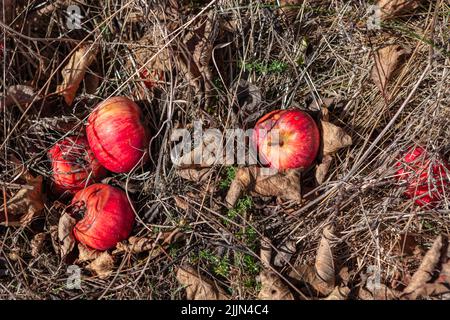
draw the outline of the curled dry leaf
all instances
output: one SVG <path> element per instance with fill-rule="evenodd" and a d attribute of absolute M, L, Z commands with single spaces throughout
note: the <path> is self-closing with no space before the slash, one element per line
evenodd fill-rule
<path fill-rule="evenodd" d="M 398 45 L 390 45 L 380 49 L 375 53 L 374 57 L 375 63 L 372 68 L 371 75 L 372 80 L 383 94 L 386 92 L 386 88 L 388 83 L 395 73 L 399 68 L 404 60 L 405 57 L 409 55 L 411 49 Z"/>
<path fill-rule="evenodd" d="M 261 240 L 260 258 L 261 260 L 262 265 L 266 268 L 269 268 L 271 264 L 272 252 L 271 242 L 269 238 L 265 237 L 264 236 Z"/>
<path fill-rule="evenodd" d="M 263 300 L 295 300 L 293 295 L 286 284 L 282 280 L 275 272 L 266 269 L 261 272 L 260 275 L 261 286 L 261 290 L 258 295 L 258 299 Z"/>
<path fill-rule="evenodd" d="M 332 292 L 325 298 L 322 300 L 346 300 L 350 291 L 351 290 L 347 287 L 344 287 L 336 286 Z"/>
<path fill-rule="evenodd" d="M 18 191 L 6 204 L 6 210 L 3 205 L 0 208 L 0 225 L 11 226 L 26 226 L 35 218 L 42 214 L 44 206 L 44 201 L 42 191 L 43 176 L 34 177 L 29 173 L 27 172 L 23 175 L 28 185 Z"/>
<path fill-rule="evenodd" d="M 377 5 L 380 9 L 380 20 L 386 20 L 394 18 L 404 13 L 408 12 L 417 8 L 422 0 L 378 0 Z"/>
<path fill-rule="evenodd" d="M 331 155 L 324 155 L 320 164 L 317 165 L 315 171 L 315 177 L 318 184 L 322 184 L 325 180 L 327 174 L 330 168 L 333 158 Z"/>
<path fill-rule="evenodd" d="M 333 159 L 332 155 L 338 151 L 342 148 L 350 146 L 352 143 L 352 139 L 342 128 L 331 123 L 327 121 L 321 120 L 321 124 L 323 147 L 322 161 L 316 166 L 315 173 L 316 180 L 320 185 L 324 182 L 329 169 L 331 165 Z M 323 108 L 322 114 L 324 119 L 328 118 L 328 113 L 327 109 Z"/>
<path fill-rule="evenodd" d="M 252 195 L 266 197 L 275 196 L 287 200 L 301 201 L 301 171 L 293 169 L 282 172 L 278 172 L 265 168 L 252 166 L 241 168 L 237 171 L 235 178 L 231 184 L 225 200 L 227 205 L 229 208 L 233 207 L 244 191 L 245 192 L 250 192 Z"/>
<path fill-rule="evenodd" d="M 88 269 L 95 273 L 99 278 L 103 279 L 108 277 L 112 274 L 114 267 L 114 260 L 113 256 L 106 251 L 104 251 L 87 266 L 87 270 Z"/>
<path fill-rule="evenodd" d="M 138 237 L 132 236 L 126 241 L 117 244 L 116 249 L 113 254 L 124 252 L 136 253 L 140 253 L 148 251 L 151 251 L 151 256 L 155 257 L 162 253 L 162 250 L 166 250 L 169 245 L 175 242 L 180 240 L 183 235 L 178 228 L 168 232 L 163 232 L 159 234 L 156 240 L 152 238 L 144 237 Z"/>
<path fill-rule="evenodd" d="M 352 139 L 342 128 L 335 125 L 329 122 L 325 121 L 321 121 L 322 132 L 323 146 L 323 151 L 324 155 L 331 155 L 335 153 L 340 149 L 352 145 Z"/>
<path fill-rule="evenodd" d="M 180 169 L 176 171 L 177 175 L 186 180 L 187 180 L 200 183 L 201 182 L 205 182 L 211 175 L 213 171 L 209 168 L 201 169 L 196 169 L 192 168 L 194 169 Z"/>
<path fill-rule="evenodd" d="M 400 296 L 401 293 L 394 289 L 390 288 L 383 284 L 379 283 L 378 284 L 371 287 L 367 286 L 359 289 L 358 294 L 358 298 L 362 300 L 397 300 Z"/>
<path fill-rule="evenodd" d="M 47 235 L 45 232 L 43 232 L 35 235 L 31 241 L 31 255 L 34 257 L 38 257 L 43 248 Z"/>
<path fill-rule="evenodd" d="M 185 266 L 183 267 L 179 267 L 176 274 L 177 279 L 180 283 L 182 285 L 186 287 L 187 300 L 229 300 L 230 298 L 223 289 L 219 287 L 209 279 L 206 278 L 198 274 L 195 269 L 189 266 Z"/>
<path fill-rule="evenodd" d="M 88 247 L 80 243 L 78 243 L 78 249 L 79 253 L 78 260 L 80 262 L 85 262 L 94 260 L 100 256 L 102 252 Z"/>
<path fill-rule="evenodd" d="M 322 237 L 319 244 L 316 255 L 315 264 L 315 271 L 317 276 L 314 285 L 315 289 L 319 291 L 322 294 L 326 295 L 330 293 L 335 286 L 335 271 L 333 254 L 330 243 L 333 236 L 334 228 L 331 226 L 326 226 L 323 230 Z"/>
<path fill-rule="evenodd" d="M 65 257 L 74 249 L 75 245 L 75 239 L 73 233 L 73 229 L 76 223 L 77 223 L 76 219 L 71 216 L 66 212 L 61 215 L 59 220 L 58 227 L 58 236 L 60 248 L 60 253 L 61 257 Z"/>
<path fill-rule="evenodd" d="M 84 78 L 86 72 L 88 68 L 92 63 L 96 57 L 98 50 L 98 46 L 94 44 L 90 43 L 86 43 L 78 48 L 71 56 L 68 63 L 64 67 L 61 72 L 62 74 L 63 80 L 62 84 L 58 86 L 57 91 L 62 94 L 67 104 L 71 105 L 75 97 L 80 84 Z"/>
<path fill-rule="evenodd" d="M 278 267 L 282 267 L 289 263 L 292 257 L 292 256 L 296 251 L 296 241 L 294 240 L 288 240 L 282 244 L 279 249 L 279 250 L 275 256 L 274 261 L 274 265 Z"/>
<path fill-rule="evenodd" d="M 442 254 L 443 248 L 448 249 L 448 240 L 442 236 L 440 234 L 432 244 L 432 246 L 425 255 L 417 271 L 413 275 L 407 287 L 403 290 L 402 297 L 407 298 L 415 299 L 420 296 L 427 294 L 436 290 L 440 291 L 439 288 L 439 279 L 433 283 L 428 283 L 438 271 L 440 267 L 440 263 L 443 258 L 445 260 L 440 273 L 444 275 L 445 279 L 448 275 L 444 274 L 448 271 L 446 261 L 448 257 Z M 435 284 L 435 286 L 431 285 Z"/>

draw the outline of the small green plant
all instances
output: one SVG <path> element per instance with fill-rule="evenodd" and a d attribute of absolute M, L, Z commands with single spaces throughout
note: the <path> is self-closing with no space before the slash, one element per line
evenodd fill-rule
<path fill-rule="evenodd" d="M 272 60 L 270 63 L 266 64 L 263 63 L 258 61 L 248 62 L 242 62 L 241 60 L 240 64 L 241 68 L 248 72 L 252 72 L 253 71 L 260 75 L 279 73 L 282 73 L 287 70 L 288 66 L 285 62 L 278 60 Z"/>
<path fill-rule="evenodd" d="M 219 185 L 220 189 L 227 189 L 231 184 L 231 183 L 234 179 L 236 174 L 237 168 L 232 166 L 230 166 L 225 168 L 225 177 L 224 179 L 220 181 Z"/>
<path fill-rule="evenodd" d="M 247 195 L 242 198 L 238 200 L 234 208 L 228 210 L 227 215 L 227 216 L 230 220 L 234 220 L 237 216 L 241 215 L 241 216 L 249 209 L 253 206 L 253 201 L 251 197 Z M 230 223 L 226 220 L 223 221 L 226 226 Z"/>
<path fill-rule="evenodd" d="M 212 266 L 214 273 L 221 276 L 226 277 L 229 275 L 230 267 L 229 259 L 226 257 L 221 258 L 210 251 L 206 249 L 199 251 L 199 258 L 210 264 Z"/>

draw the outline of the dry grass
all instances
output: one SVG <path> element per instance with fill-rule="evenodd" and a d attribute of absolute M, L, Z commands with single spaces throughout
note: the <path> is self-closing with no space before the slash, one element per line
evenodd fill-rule
<path fill-rule="evenodd" d="M 8 195 L 14 192 L 13 184 L 17 166 L 10 159 L 13 154 L 29 169 L 48 178 L 50 173 L 46 150 L 65 135 L 63 123 L 80 125 L 98 101 L 112 95 L 126 95 L 136 99 L 144 110 L 153 136 L 150 163 L 129 174 L 113 176 L 112 183 L 126 187 L 140 217 L 133 234 L 149 237 L 159 230 L 171 230 L 185 220 L 186 242 L 153 260 L 144 255 L 124 255 L 112 277 L 102 281 L 83 270 L 82 290 L 67 290 L 66 285 L 66 266 L 48 243 L 38 257 L 30 257 L 30 242 L 34 233 L 43 230 L 48 232 L 49 218 L 57 213 L 50 196 L 45 209 L 47 221 L 40 220 L 25 228 L 0 228 L 0 269 L 7 269 L 10 275 L 0 276 L 0 298 L 65 299 L 79 298 L 96 299 L 181 299 L 185 293 L 175 279 L 174 267 L 188 261 L 219 282 L 235 299 L 254 299 L 258 292 L 257 274 L 261 266 L 258 260 L 260 235 L 267 235 L 279 251 L 286 242 L 294 241 L 297 249 L 289 265 L 311 264 L 324 225 L 331 220 L 335 221 L 340 235 L 336 243 L 337 259 L 350 270 L 352 289 L 362 286 L 368 266 L 374 266 L 381 274 L 382 282 L 389 286 L 396 282 L 400 288 L 417 267 L 419 260 L 399 249 L 401 235 L 412 234 L 420 246 L 426 249 L 438 233 L 450 234 L 450 196 L 435 210 L 423 210 L 402 196 L 402 186 L 392 179 L 392 168 L 397 154 L 410 144 L 419 143 L 450 158 L 449 36 L 449 5 L 444 1 L 426 1 L 413 13 L 387 23 L 380 32 L 365 29 L 367 1 L 304 1 L 294 24 L 287 24 L 276 12 L 276 5 L 263 5 L 253 1 L 214 1 L 205 13 L 213 10 L 218 17 L 231 19 L 236 25 L 236 33 L 225 32 L 217 37 L 214 62 L 210 64 L 216 89 L 209 105 L 192 90 L 186 77 L 174 71 L 154 92 L 146 89 L 134 73 L 132 54 L 136 48 L 136 41 L 147 31 L 161 28 L 154 14 L 152 1 L 104 0 L 101 5 L 83 4 L 83 30 L 68 31 L 65 27 L 65 12 L 61 8 L 36 20 L 36 25 L 27 24 L 23 19 L 51 1 L 29 1 L 17 19 L 16 32 L 3 28 L 7 49 L 2 71 L 1 91 L 12 85 L 28 83 L 38 89 L 45 98 L 21 110 L 15 107 L 1 110 L 0 143 L 0 182 Z M 327 97 L 336 97 L 339 102 L 332 107 L 331 120 L 344 128 L 353 138 L 353 146 L 342 151 L 336 156 L 326 182 L 315 188 L 310 172 L 304 177 L 310 201 L 299 207 L 292 203 L 280 203 L 272 199 L 244 198 L 233 219 L 235 224 L 224 222 L 230 214 L 223 204 L 224 189 L 217 187 L 230 169 L 218 166 L 207 183 L 188 182 L 177 176 L 170 160 L 170 131 L 177 125 L 183 127 L 200 118 L 205 125 L 218 128 L 251 127 L 260 115 L 275 108 L 297 105 L 303 107 Z M 48 40 L 58 38 L 97 41 L 101 47 L 96 64 L 89 73 L 101 74 L 100 86 L 92 93 L 83 83 L 73 106 L 66 106 L 59 97 L 50 95 L 62 79 L 58 70 L 76 44 L 68 40 Z M 413 51 L 406 64 L 392 84 L 390 101 L 383 97 L 370 79 L 374 51 L 390 42 L 409 46 Z M 237 93 L 232 84 L 243 78 L 260 89 L 262 101 L 254 110 L 239 111 Z M 185 24 L 202 9 L 195 4 L 207 1 L 185 1 L 189 9 L 184 19 Z M 185 212 L 176 206 L 174 196 L 188 197 L 193 208 Z M 144 19 L 133 23 L 131 13 L 151 13 Z"/>

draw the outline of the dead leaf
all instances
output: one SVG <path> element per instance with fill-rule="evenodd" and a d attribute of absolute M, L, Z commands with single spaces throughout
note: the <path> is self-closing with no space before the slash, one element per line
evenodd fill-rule
<path fill-rule="evenodd" d="M 403 62 L 405 57 L 409 55 L 411 49 L 398 45 L 390 45 L 380 49 L 375 53 L 374 57 L 375 63 L 372 68 L 371 75 L 372 80 L 383 94 L 386 93 L 386 88 L 388 83 L 394 75 L 399 68 Z"/>
<path fill-rule="evenodd" d="M 265 268 L 269 268 L 271 264 L 272 252 L 272 248 L 270 239 L 266 237 L 264 237 L 261 239 L 261 243 L 260 254 L 261 263 Z"/>
<path fill-rule="evenodd" d="M 292 256 L 296 251 L 296 241 L 294 240 L 286 240 L 280 247 L 274 259 L 274 265 L 278 267 L 282 267 L 289 263 L 292 257 Z"/>
<path fill-rule="evenodd" d="M 228 207 L 232 209 L 243 192 L 249 192 L 253 195 L 257 196 L 268 197 L 275 196 L 287 200 L 301 201 L 301 173 L 299 170 L 293 169 L 281 172 L 276 172 L 268 168 L 262 168 L 255 166 L 240 168 L 237 172 L 235 178 L 231 184 L 225 200 Z"/>
<path fill-rule="evenodd" d="M 61 71 L 63 79 L 62 84 L 58 86 L 57 91 L 63 95 L 65 100 L 68 105 L 71 105 L 75 97 L 80 84 L 84 78 L 86 72 L 89 67 L 95 59 L 98 52 L 98 46 L 91 43 L 86 43 L 78 48 L 72 55 L 69 60 L 69 61 Z"/>
<path fill-rule="evenodd" d="M 276 273 L 270 270 L 263 270 L 260 274 L 261 290 L 258 295 L 258 299 L 263 300 L 294 300 L 294 297 L 288 287 Z"/>
<path fill-rule="evenodd" d="M 333 158 L 331 155 L 324 155 L 320 164 L 317 165 L 315 171 L 315 177 L 318 184 L 323 184 L 324 181 L 331 165 Z"/>
<path fill-rule="evenodd" d="M 230 298 L 225 292 L 225 291 L 210 280 L 203 277 L 197 273 L 195 269 L 189 266 L 179 267 L 176 274 L 177 279 L 180 283 L 182 285 L 186 287 L 187 300 L 229 300 Z"/>
<path fill-rule="evenodd" d="M 210 177 L 213 172 L 214 171 L 209 168 L 204 168 L 206 169 L 180 169 L 176 171 L 177 175 L 186 180 L 192 181 L 197 183 L 204 182 Z"/>
<path fill-rule="evenodd" d="M 85 262 L 94 260 L 99 257 L 102 253 L 102 251 L 99 251 L 88 247 L 80 243 L 78 243 L 78 252 L 79 250 L 78 261 L 81 262 Z"/>
<path fill-rule="evenodd" d="M 59 220 L 58 227 L 58 236 L 60 247 L 60 253 L 61 257 L 65 257 L 72 251 L 75 246 L 75 239 L 73 233 L 73 229 L 77 222 L 76 219 L 66 212 L 61 215 Z"/>
<path fill-rule="evenodd" d="M 34 236 L 31 242 L 31 255 L 36 258 L 37 257 L 38 257 L 44 245 L 47 235 L 45 232 L 41 232 L 43 233 L 39 233 Z"/>
<path fill-rule="evenodd" d="M 116 249 L 112 254 L 122 253 L 120 252 L 140 253 L 150 251 L 152 257 L 155 257 L 162 253 L 162 251 L 167 249 L 169 245 L 176 242 L 180 240 L 183 235 L 177 227 L 176 229 L 166 232 L 162 232 L 158 235 L 156 239 L 151 238 L 147 237 L 138 237 L 132 236 L 126 241 L 117 244 Z"/>
<path fill-rule="evenodd" d="M 96 274 L 99 278 L 104 279 L 108 277 L 112 274 L 114 267 L 114 260 L 113 256 L 106 251 L 104 251 L 87 266 L 87 268 Z"/>
<path fill-rule="evenodd" d="M 3 205 L 0 208 L 0 225 L 11 226 L 26 226 L 34 219 L 42 215 L 44 204 L 42 189 L 43 177 L 41 176 L 34 177 L 29 173 L 25 171 L 24 177 L 27 183 L 27 186 L 19 190 L 11 199 L 6 202 L 6 211 Z"/>
<path fill-rule="evenodd" d="M 315 289 L 319 291 L 321 294 L 328 295 L 332 291 L 335 286 L 335 272 L 333 252 L 332 251 L 330 242 L 334 235 L 334 227 L 330 226 L 326 226 L 323 230 L 322 237 L 319 244 L 316 255 L 315 264 L 315 271 L 317 275 L 316 281 L 313 284 Z"/>
<path fill-rule="evenodd" d="M 428 286 L 429 283 L 433 276 L 437 272 L 439 268 L 439 264 L 441 260 L 443 247 L 447 248 L 448 243 L 447 239 L 440 235 L 434 240 L 432 246 L 425 255 L 417 271 L 413 275 L 407 287 L 403 290 L 402 297 L 410 298 L 415 299 L 419 296 L 435 288 Z"/>
<path fill-rule="evenodd" d="M 379 0 L 377 4 L 380 9 L 380 20 L 386 20 L 394 18 L 404 13 L 408 12 L 417 8 L 422 0 Z"/>
<path fill-rule="evenodd" d="M 373 286 L 373 288 L 365 287 L 359 289 L 358 294 L 359 299 L 364 300 L 397 300 L 400 296 L 401 293 L 391 288 L 390 288 L 383 284 L 379 283 L 379 284 Z"/>
<path fill-rule="evenodd" d="M 352 145 L 352 139 L 342 128 L 331 123 L 326 121 L 321 121 L 322 132 L 323 146 L 323 151 L 324 155 L 331 155 L 335 153 L 340 149 Z"/>
<path fill-rule="evenodd" d="M 280 10 L 286 17 L 286 22 L 289 23 L 295 22 L 294 21 L 303 5 L 304 1 L 305 0 L 279 0 Z"/>
<path fill-rule="evenodd" d="M 336 286 L 332 292 L 325 298 L 322 300 L 346 300 L 350 291 L 351 290 L 347 287 L 344 287 Z"/>

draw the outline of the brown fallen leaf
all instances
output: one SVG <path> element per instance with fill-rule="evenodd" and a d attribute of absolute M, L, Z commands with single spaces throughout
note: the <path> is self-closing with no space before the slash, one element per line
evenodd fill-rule
<path fill-rule="evenodd" d="M 95 59 L 98 52 L 98 46 L 94 44 L 90 43 L 86 43 L 81 46 L 73 53 L 68 62 L 61 71 L 63 79 L 62 84 L 57 87 L 57 92 L 62 94 L 67 104 L 71 105 L 75 97 L 80 84 L 84 78 L 86 72 L 89 67 Z"/>
<path fill-rule="evenodd" d="M 41 176 L 33 177 L 30 173 L 26 172 L 22 175 L 26 179 L 27 186 L 19 190 L 12 198 L 7 201 L 5 210 L 3 204 L 0 208 L 0 225 L 11 226 L 26 226 L 34 219 L 42 215 L 44 204 L 42 189 L 43 177 Z"/>
<path fill-rule="evenodd" d="M 293 295 L 286 284 L 282 280 L 275 272 L 266 269 L 260 273 L 261 289 L 258 295 L 258 299 L 263 300 L 295 300 Z"/>
<path fill-rule="evenodd" d="M 274 258 L 274 265 L 278 267 L 282 267 L 289 263 L 293 255 L 296 251 L 296 247 L 297 245 L 295 240 L 286 240 L 280 247 L 277 253 Z"/>
<path fill-rule="evenodd" d="M 380 0 L 376 3 L 380 9 L 380 20 L 386 20 L 391 19 L 397 17 L 402 14 L 408 12 L 417 8 L 422 0 Z"/>
<path fill-rule="evenodd" d="M 323 146 L 323 151 L 324 155 L 331 155 L 335 153 L 342 148 L 352 145 L 352 139 L 342 128 L 335 125 L 329 122 L 325 121 L 321 121 L 322 132 Z"/>
<path fill-rule="evenodd" d="M 282 172 L 274 172 L 267 168 L 262 168 L 255 166 L 248 167 L 240 168 L 237 172 L 235 178 L 231 184 L 225 199 L 226 204 L 230 208 L 234 207 L 243 192 L 250 192 L 251 195 L 266 197 L 275 196 L 287 200 L 302 201 L 301 190 L 301 171 L 293 169 Z"/>
<path fill-rule="evenodd" d="M 41 232 L 41 233 L 36 234 L 31 241 L 31 255 L 34 257 L 38 257 L 44 245 L 47 235 L 45 232 Z"/>
<path fill-rule="evenodd" d="M 230 298 L 225 292 L 225 291 L 210 280 L 198 274 L 196 270 L 188 265 L 183 267 L 179 267 L 176 273 L 176 277 L 182 286 L 186 287 L 187 300 L 229 300 Z"/>
<path fill-rule="evenodd" d="M 192 168 L 194 169 L 180 169 L 176 171 L 177 175 L 186 180 L 192 181 L 197 183 L 204 182 L 210 177 L 213 172 L 213 170 L 209 168 L 201 169 L 196 169 Z"/>
<path fill-rule="evenodd" d="M 362 300 L 396 300 L 400 298 L 401 293 L 398 291 L 388 287 L 382 283 L 378 284 L 372 288 L 364 287 L 360 288 L 358 292 L 358 298 Z"/>
<path fill-rule="evenodd" d="M 266 268 L 269 268 L 271 264 L 272 252 L 271 242 L 269 238 L 265 237 L 264 236 L 261 240 L 261 244 L 260 253 L 261 264 Z"/>
<path fill-rule="evenodd" d="M 447 249 L 448 245 L 448 240 L 442 236 L 440 234 L 434 241 L 431 247 L 425 255 L 417 271 L 413 275 L 407 287 L 402 291 L 402 298 L 415 299 L 420 296 L 427 294 L 434 290 L 438 287 L 439 280 L 434 282 L 435 286 L 432 286 L 432 283 L 429 283 L 432 278 L 439 271 L 441 259 L 447 260 L 446 252 L 444 258 L 442 252 L 443 248 Z M 446 265 L 444 262 L 442 270 L 445 277 Z"/>
<path fill-rule="evenodd" d="M 333 252 L 332 251 L 330 242 L 334 235 L 334 227 L 330 226 L 326 226 L 323 230 L 322 237 L 319 243 L 316 255 L 315 264 L 315 270 L 317 277 L 313 284 L 315 289 L 319 291 L 322 295 L 328 295 L 334 289 L 335 285 L 335 272 Z"/>
<path fill-rule="evenodd" d="M 106 251 L 104 251 L 87 266 L 87 270 L 88 269 L 98 276 L 99 278 L 104 279 L 108 277 L 112 274 L 114 267 L 114 260 L 113 256 Z"/>
<path fill-rule="evenodd" d="M 344 286 L 345 287 L 336 286 L 332 292 L 325 298 L 322 300 L 346 300 L 350 291 L 350 290 L 348 287 Z"/>
<path fill-rule="evenodd" d="M 321 162 L 316 167 L 315 172 L 315 176 L 316 180 L 319 185 L 324 183 L 325 181 L 326 176 L 331 166 L 333 159 L 334 158 L 330 155 L 324 155 Z"/>
<path fill-rule="evenodd" d="M 295 22 L 294 21 L 301 9 L 304 2 L 304 0 L 279 0 L 280 10 L 280 12 L 284 14 L 286 17 L 286 22 L 289 23 Z"/>
<path fill-rule="evenodd" d="M 94 260 L 99 257 L 102 253 L 102 252 L 88 247 L 80 243 L 78 243 L 78 252 L 79 250 L 78 261 L 81 262 L 85 262 Z"/>
<path fill-rule="evenodd" d="M 77 223 L 76 219 L 71 216 L 66 212 L 61 215 L 59 220 L 58 227 L 58 236 L 60 248 L 60 254 L 62 258 L 66 257 L 74 248 L 76 243 L 73 233 L 73 229 L 76 223 Z"/>
<path fill-rule="evenodd" d="M 183 235 L 179 230 L 181 229 L 177 228 L 173 230 L 166 232 L 161 232 L 156 239 L 151 238 L 147 237 L 138 237 L 132 236 L 126 241 L 121 242 L 117 244 L 116 249 L 112 254 L 122 253 L 120 252 L 140 253 L 150 251 L 152 257 L 155 257 L 162 253 L 162 251 L 167 249 L 169 245 L 175 242 L 180 240 Z"/>
<path fill-rule="evenodd" d="M 382 93 L 386 95 L 386 90 L 388 82 L 392 79 L 394 75 L 398 70 L 403 62 L 405 57 L 409 55 L 410 49 L 406 47 L 399 45 L 390 45 L 380 49 L 375 53 L 374 57 L 375 63 L 371 71 L 371 77 L 373 81 Z"/>
<path fill-rule="evenodd" d="M 269 268 L 271 268 L 272 250 L 271 242 L 269 238 L 265 237 L 261 238 L 261 243 L 260 256 L 261 262 L 264 268 L 260 273 L 259 278 L 261 282 L 261 289 L 257 297 L 261 300 L 293 300 L 294 298 L 291 292 L 288 287 L 276 273 Z"/>

